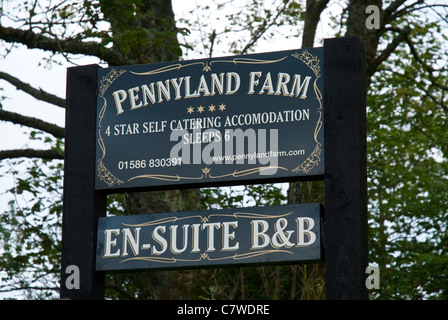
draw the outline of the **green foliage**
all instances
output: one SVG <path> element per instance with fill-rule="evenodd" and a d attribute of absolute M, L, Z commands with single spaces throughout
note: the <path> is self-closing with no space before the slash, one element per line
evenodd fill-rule
<path fill-rule="evenodd" d="M 199 55 L 208 57 L 233 54 L 246 54 L 255 51 L 258 43 L 262 41 L 271 43 L 288 37 L 297 42 L 297 25 L 302 19 L 305 11 L 302 3 L 295 1 L 276 0 L 272 1 L 254 0 L 245 1 L 219 1 L 209 2 L 205 5 L 198 3 L 187 12 L 176 17 L 176 24 L 182 30 L 189 30 L 189 32 L 180 36 L 181 46 L 185 47 L 184 57 L 194 58 Z"/>
<path fill-rule="evenodd" d="M 25 290 L 25 297 L 35 299 L 45 299 L 57 297 L 60 260 L 61 227 L 62 207 L 62 182 L 63 162 L 59 160 L 50 161 L 39 159 L 31 160 L 13 160 L 9 161 L 3 176 L 8 176 L 15 181 L 13 188 L 6 191 L 15 197 L 9 202 L 9 209 L 0 213 L 0 250 L 1 254 L 0 265 L 3 280 L 0 292 L 13 292 L 17 290 Z M 63 146 L 60 140 L 51 138 L 38 132 L 31 132 L 30 139 L 34 141 L 38 140 L 53 145 L 54 149 L 59 149 Z"/>
<path fill-rule="evenodd" d="M 206 188 L 201 190 L 201 204 L 205 210 L 229 208 L 233 208 L 253 206 L 266 206 L 285 205 L 287 200 L 282 184 L 260 184 L 258 185 L 247 185 L 235 187 L 219 188 Z"/>
<path fill-rule="evenodd" d="M 443 67 L 446 56 L 442 56 L 445 38 L 440 32 L 438 25 L 414 16 L 408 16 L 400 22 L 412 25 L 411 37 L 415 51 L 401 45 L 373 77 L 368 96 L 368 176 L 370 226 L 370 260 L 378 263 L 381 271 L 381 290 L 375 290 L 373 297 L 384 299 L 446 299 L 446 290 L 448 267 L 446 256 L 447 238 L 448 199 L 446 195 L 448 164 L 447 155 L 446 133 L 448 129 L 447 102 L 444 91 L 448 83 L 446 71 Z"/>

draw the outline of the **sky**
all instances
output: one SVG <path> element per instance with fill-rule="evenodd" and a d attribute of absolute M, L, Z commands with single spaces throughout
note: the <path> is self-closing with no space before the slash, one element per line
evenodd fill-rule
<path fill-rule="evenodd" d="M 5 72 L 27 83 L 36 88 L 40 88 L 61 98 L 65 98 L 66 69 L 72 65 L 59 56 L 57 60 L 61 63 L 46 63 L 43 59 L 49 55 L 38 49 L 28 50 L 25 46 L 19 45 L 5 58 L 0 55 L 0 71 Z M 15 112 L 40 119 L 65 127 L 65 109 L 40 101 L 17 89 L 5 81 L 0 80 L 0 88 L 4 89 L 0 92 L 0 96 L 8 96 L 1 102 L 4 110 Z M 0 150 L 32 148 L 41 148 L 40 144 L 29 141 L 29 131 L 21 126 L 6 122 L 0 122 Z M 265 52 L 300 48 L 300 39 L 287 40 L 281 37 L 269 42 L 263 42 L 257 46 L 256 52 Z M 13 177 L 4 175 L 5 168 L 0 168 L 0 210 L 7 208 L 7 204 L 11 199 L 11 194 L 3 194 L 14 185 Z M 209 2 L 202 0 L 189 1 L 173 0 L 173 8 L 177 19 L 186 17 L 193 4 L 202 5 Z M 96 58 L 88 57 L 75 60 L 78 65 L 92 64 L 100 61 Z M 208 17 L 218 31 L 224 28 L 223 22 L 219 23 L 212 17 Z M 187 59 L 198 58 L 203 58 L 205 55 L 197 52 L 188 55 Z M 323 26 L 318 26 L 317 37 L 322 39 L 325 35 Z M 6 164 L 10 166 L 12 162 L 5 160 Z M 200 36 L 200 32 L 195 33 Z"/>

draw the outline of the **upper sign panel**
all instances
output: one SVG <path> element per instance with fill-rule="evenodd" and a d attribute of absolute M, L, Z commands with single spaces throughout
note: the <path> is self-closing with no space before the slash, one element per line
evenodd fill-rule
<path fill-rule="evenodd" d="M 323 54 L 322 47 L 299 50 L 158 64 L 138 65 L 100 69 L 98 75 L 96 178 L 96 189 L 120 189 L 144 187 L 179 187 L 193 184 L 202 186 L 209 185 L 238 184 L 253 182 L 292 180 L 302 177 L 320 176 L 324 174 L 323 153 Z"/>

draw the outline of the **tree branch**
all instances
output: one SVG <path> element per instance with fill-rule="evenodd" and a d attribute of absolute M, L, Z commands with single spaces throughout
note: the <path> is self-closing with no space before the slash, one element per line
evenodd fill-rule
<path fill-rule="evenodd" d="M 45 150 L 25 149 L 16 149 L 12 150 L 0 150 L 0 160 L 11 158 L 19 158 L 23 157 L 28 158 L 39 158 L 51 160 L 56 159 L 64 159 L 64 153 L 60 151 L 54 150 Z"/>
<path fill-rule="evenodd" d="M 426 4 L 426 2 L 422 0 L 420 0 L 415 3 L 405 7 L 402 9 L 397 11 L 392 19 L 392 20 L 396 20 L 399 18 L 416 11 L 421 11 L 424 9 L 429 9 L 434 10 L 434 8 L 448 8 L 448 4 Z M 420 5 L 422 6 L 417 6 Z"/>
<path fill-rule="evenodd" d="M 448 112 L 448 105 L 444 104 L 443 97 L 439 97 L 437 97 L 432 94 L 431 94 L 430 90 L 422 86 L 418 88 L 423 91 L 426 95 L 426 97 L 430 98 L 435 104 L 440 106 L 445 110 Z M 398 74 L 399 76 L 404 78 L 410 81 L 415 81 L 415 79 L 410 77 L 405 73 L 401 73 L 397 71 L 395 71 L 390 68 L 382 68 L 382 70 L 389 72 L 393 74 Z M 448 89 L 447 87 L 443 87 L 443 86 L 435 82 L 431 82 L 431 85 L 438 87 L 444 91 L 447 91 Z M 439 102 L 438 98 L 441 100 Z"/>
<path fill-rule="evenodd" d="M 302 48 L 309 47 L 313 47 L 316 29 L 319 22 L 320 16 L 322 12 L 328 4 L 329 0 L 307 0 L 306 3 L 305 21 L 303 34 L 302 39 Z"/>
<path fill-rule="evenodd" d="M 123 58 L 116 51 L 104 49 L 98 42 L 90 41 L 83 41 L 75 39 L 67 39 L 61 40 L 50 38 L 41 34 L 37 34 L 30 30 L 24 30 L 0 26 L 0 39 L 12 43 L 21 43 L 31 49 L 40 49 L 57 53 L 64 52 L 74 54 L 80 54 L 92 56 L 95 56 L 105 61 L 116 64 Z"/>
<path fill-rule="evenodd" d="M 251 32 L 251 38 L 250 40 L 240 52 L 240 54 L 246 54 L 251 47 L 272 27 L 278 25 L 278 19 L 284 14 L 288 7 L 288 1 L 284 1 L 284 2 L 281 8 L 278 8 L 276 14 L 272 18 L 268 17 L 265 18 L 255 31 Z M 327 1 L 329 0 L 325 0 L 323 1 Z"/>
<path fill-rule="evenodd" d="M 384 27 L 384 26 L 392 21 L 393 21 L 392 17 L 396 12 L 401 5 L 407 1 L 405 0 L 397 0 L 393 2 L 389 4 L 389 6 L 382 11 L 382 15 L 381 19 L 382 27 Z"/>
<path fill-rule="evenodd" d="M 367 69 L 368 77 L 372 76 L 373 74 L 381 63 L 389 58 L 389 57 L 402 42 L 406 40 L 411 31 L 412 30 L 408 27 L 407 27 L 403 29 L 397 29 L 393 31 L 398 31 L 399 33 L 387 47 L 382 51 L 380 55 L 375 58 L 373 62 L 369 65 Z"/>
<path fill-rule="evenodd" d="M 439 70 L 437 70 L 432 66 L 426 63 L 419 54 L 416 49 L 410 37 L 406 36 L 405 40 L 409 48 L 411 53 L 416 60 L 416 61 L 420 63 L 429 74 L 430 77 L 433 78 L 433 74 L 434 72 L 443 70 L 443 68 Z M 448 90 L 448 87 L 445 86 L 439 87 L 444 90 Z"/>
<path fill-rule="evenodd" d="M 65 129 L 54 124 L 49 123 L 39 119 L 4 110 L 0 109 L 0 120 L 9 121 L 21 125 L 38 129 L 51 134 L 57 138 L 64 138 L 65 134 Z"/>
<path fill-rule="evenodd" d="M 37 89 L 26 83 L 4 72 L 0 72 L 0 78 L 8 82 L 16 87 L 17 89 L 29 94 L 30 95 L 39 100 L 44 101 L 49 103 L 60 107 L 65 108 L 65 100 L 47 92 L 41 89 Z"/>

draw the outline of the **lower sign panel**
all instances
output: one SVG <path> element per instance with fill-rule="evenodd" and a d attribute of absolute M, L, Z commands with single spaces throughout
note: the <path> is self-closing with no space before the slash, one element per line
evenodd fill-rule
<path fill-rule="evenodd" d="M 321 235 L 320 220 L 321 204 L 302 204 L 273 207 L 261 207 L 158 214 L 99 218 L 96 260 L 96 271 L 147 269 L 193 268 L 200 267 L 225 266 L 249 264 L 288 263 L 317 261 L 321 259 Z"/>

